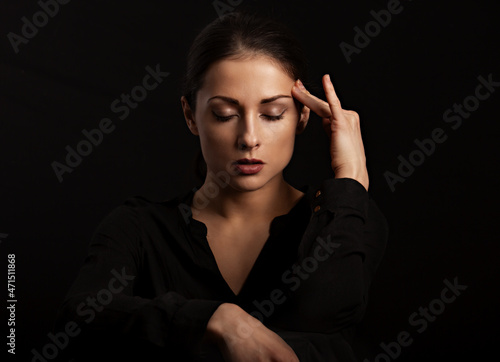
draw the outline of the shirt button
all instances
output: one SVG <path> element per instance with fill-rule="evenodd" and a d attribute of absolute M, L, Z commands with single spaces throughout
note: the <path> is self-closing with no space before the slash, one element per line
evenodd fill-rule
<path fill-rule="evenodd" d="M 318 205 L 314 208 L 314 212 L 316 212 L 320 210 L 320 206 Z"/>
<path fill-rule="evenodd" d="M 315 195 L 317 198 L 320 194 L 321 196 L 321 190 L 318 190 Z"/>

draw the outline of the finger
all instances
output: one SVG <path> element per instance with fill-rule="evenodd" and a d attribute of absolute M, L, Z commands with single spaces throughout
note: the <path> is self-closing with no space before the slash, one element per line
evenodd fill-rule
<path fill-rule="evenodd" d="M 326 102 L 309 93 L 307 90 L 301 90 L 298 86 L 294 85 L 292 89 L 292 94 L 295 98 L 306 106 L 321 117 L 323 118 L 327 118 L 331 116 L 331 110 L 329 104 Z"/>
<path fill-rule="evenodd" d="M 299 80 L 298 80 L 294 86 L 292 90 L 292 95 L 300 101 L 306 106 L 311 109 L 317 113 L 319 112 L 321 117 L 331 117 L 331 111 L 328 103 L 317 97 L 313 95 L 301 84 Z M 303 89 L 299 86 L 302 85 Z"/>
<path fill-rule="evenodd" d="M 343 110 L 340 101 L 337 96 L 329 75 L 327 73 L 323 78 L 323 86 L 325 91 L 325 95 L 331 111 L 331 113 L 335 119 L 341 119 L 343 116 Z"/>
<path fill-rule="evenodd" d="M 307 119 L 309 119 L 310 115 L 310 108 L 304 105 L 303 108 L 302 112 L 304 112 L 304 117 Z"/>

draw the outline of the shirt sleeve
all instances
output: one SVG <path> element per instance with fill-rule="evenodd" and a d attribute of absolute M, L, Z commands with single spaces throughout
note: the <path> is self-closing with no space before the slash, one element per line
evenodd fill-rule
<path fill-rule="evenodd" d="M 284 330 L 317 333 L 336 333 L 361 321 L 365 311 L 371 282 L 384 254 L 388 237 L 388 225 L 386 219 L 367 190 L 356 180 L 348 178 L 325 179 L 314 193 L 312 203 L 312 214 L 297 250 L 297 260 L 289 270 L 284 273 L 280 288 L 288 301 L 277 309 L 272 324 Z"/>
<path fill-rule="evenodd" d="M 88 254 L 78 275 L 59 310 L 54 331 L 62 331 L 70 324 L 76 323 L 81 332 L 73 349 L 78 353 L 96 349 L 98 344 L 102 347 L 103 342 L 115 338 L 124 347 L 130 348 L 134 343 L 140 344 L 142 349 L 158 350 L 171 349 L 185 356 L 196 354 L 203 338 L 208 321 L 222 301 L 195 299 L 187 299 L 178 293 L 171 291 L 159 296 L 148 298 L 137 292 L 140 284 L 148 282 L 141 279 L 140 271 L 143 257 L 140 221 L 135 208 L 124 204 L 115 209 L 99 224 L 90 242 Z"/>

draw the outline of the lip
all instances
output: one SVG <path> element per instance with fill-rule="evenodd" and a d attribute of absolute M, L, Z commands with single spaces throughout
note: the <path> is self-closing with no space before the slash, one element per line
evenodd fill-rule
<path fill-rule="evenodd" d="M 241 174 L 250 175 L 255 174 L 262 170 L 264 166 L 264 162 L 262 160 L 256 159 L 251 159 L 243 158 L 245 159 L 240 159 L 238 160 L 234 163 L 235 167 Z M 245 164 L 245 162 L 247 163 L 249 164 Z"/>
<path fill-rule="evenodd" d="M 254 163 L 264 164 L 263 160 L 252 158 L 253 159 L 243 158 L 238 160 L 237 159 L 236 163 Z"/>

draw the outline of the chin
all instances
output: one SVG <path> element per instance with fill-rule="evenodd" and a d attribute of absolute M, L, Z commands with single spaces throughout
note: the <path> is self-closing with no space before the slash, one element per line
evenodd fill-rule
<path fill-rule="evenodd" d="M 263 178 L 258 175 L 254 175 L 250 176 L 246 175 L 236 175 L 238 176 L 233 176 L 231 180 L 230 185 L 235 190 L 244 192 L 253 191 L 257 190 L 261 188 L 266 184 L 268 180 L 264 180 Z"/>

